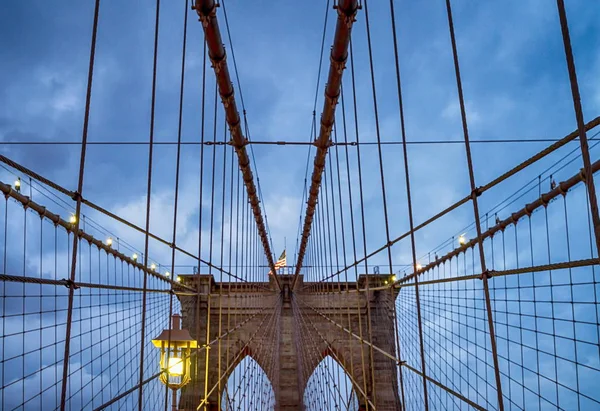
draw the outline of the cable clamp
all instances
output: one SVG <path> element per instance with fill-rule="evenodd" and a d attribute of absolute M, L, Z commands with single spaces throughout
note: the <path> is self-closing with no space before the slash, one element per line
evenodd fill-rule
<path fill-rule="evenodd" d="M 471 198 L 474 199 L 478 197 L 482 194 L 481 189 L 481 187 L 477 187 L 473 189 L 471 193 Z"/>
<path fill-rule="evenodd" d="M 209 57 L 211 62 L 211 66 L 212 66 L 216 74 L 218 74 L 226 60 L 226 52 L 224 49 L 224 53 L 222 57 L 218 59 L 212 58 L 214 57 Z"/>
<path fill-rule="evenodd" d="M 335 67 L 336 72 L 341 75 L 343 71 L 346 67 L 347 60 L 347 56 L 341 60 L 338 60 L 334 59 L 333 55 L 330 55 L 330 60 L 331 66 Z"/>
<path fill-rule="evenodd" d="M 330 135 L 333 127 L 333 123 L 331 124 L 324 124 L 322 120 L 321 122 L 321 126 L 325 129 L 326 134 Z"/>
<path fill-rule="evenodd" d="M 71 198 L 75 201 L 78 201 L 83 200 L 83 199 L 80 193 L 76 191 L 74 192 L 73 193 Z"/>
<path fill-rule="evenodd" d="M 221 95 L 221 100 L 223 104 L 226 109 L 230 106 L 235 103 L 233 86 L 230 94 L 228 95 Z"/>
<path fill-rule="evenodd" d="M 568 191 L 563 188 L 563 184 L 562 182 L 558 184 L 559 193 L 564 197 L 565 195 L 566 197 L 567 192 Z"/>
<path fill-rule="evenodd" d="M 75 290 L 80 288 L 79 287 L 75 282 L 69 279 L 62 279 L 62 281 L 66 284 L 64 284 L 66 288 Z"/>
<path fill-rule="evenodd" d="M 212 8 L 207 12 L 209 13 L 203 13 L 201 8 L 195 9 L 198 14 L 199 19 L 202 23 L 202 27 L 206 28 L 207 26 L 208 28 L 208 21 L 211 17 L 215 17 L 217 14 L 217 6 L 215 3 Z"/>
<path fill-rule="evenodd" d="M 487 270 L 483 272 L 480 277 L 480 280 L 487 279 L 489 279 L 493 277 L 493 270 Z"/>
<path fill-rule="evenodd" d="M 358 9 L 362 7 L 359 4 L 354 10 L 350 10 L 348 15 L 348 10 L 344 10 L 338 6 L 333 7 L 337 10 L 339 18 L 343 19 L 348 28 L 351 28 L 352 24 L 356 21 L 356 16 Z"/>

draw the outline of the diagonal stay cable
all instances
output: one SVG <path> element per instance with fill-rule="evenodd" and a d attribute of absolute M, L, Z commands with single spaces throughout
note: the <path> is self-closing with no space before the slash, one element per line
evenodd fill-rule
<path fill-rule="evenodd" d="M 166 368 L 153 375 L 111 399 L 98 407 L 94 408 L 94 411 L 102 410 L 124 398 L 136 390 L 159 377 L 162 374 L 166 372 Z M 210 342 L 207 346 L 203 346 L 199 348 L 199 352 L 209 349 L 221 339 L 241 328 L 244 325 L 259 315 L 263 315 L 263 313 L 266 309 L 272 307 L 265 307 L 242 322 L 234 327 L 228 330 Z M 197 355 L 197 351 L 193 351 L 186 357 L 181 358 L 185 359 L 193 357 Z"/>
<path fill-rule="evenodd" d="M 269 317 L 266 316 L 262 319 L 260 324 L 256 328 L 254 332 L 236 356 L 229 367 L 225 371 L 220 379 L 215 383 L 211 389 L 206 391 L 204 398 L 197 407 L 197 410 L 200 410 L 207 402 L 209 397 L 220 384 L 224 376 L 227 376 L 233 368 L 238 362 L 238 360 L 244 355 L 245 351 L 261 329 L 263 324 L 268 317 L 269 321 L 266 326 L 268 327 L 263 330 L 263 335 L 273 325 L 274 327 L 274 322 L 271 322 L 276 318 L 275 316 L 278 311 L 277 309 L 281 304 L 281 295 L 277 301 L 277 305 Z"/>
<path fill-rule="evenodd" d="M 404 283 L 421 274 L 435 267 L 440 265 L 466 250 L 475 246 L 512 224 L 516 224 L 519 219 L 530 215 L 537 209 L 541 207 L 545 207 L 550 201 L 559 196 L 564 194 L 574 186 L 585 180 L 585 173 L 581 172 L 556 185 L 554 189 L 542 195 L 536 200 L 516 212 L 512 213 L 509 217 L 501 221 L 484 232 L 479 236 L 470 240 L 463 245 L 455 249 L 447 254 L 428 264 L 411 274 L 398 280 L 397 283 Z M 592 173 L 600 171 L 600 160 L 595 162 L 591 166 Z"/>
<path fill-rule="evenodd" d="M 537 161 L 543 158 L 574 140 L 578 138 L 578 131 L 574 131 L 534 155 L 488 183 L 477 188 L 478 195 L 480 195 L 521 171 Z M 471 195 L 467 195 L 451 205 L 414 227 L 414 230 L 409 230 L 361 258 L 323 279 L 325 281 L 338 275 L 368 259 L 389 247 L 410 236 L 412 231 L 416 232 L 466 203 L 471 199 Z M 585 124 L 584 130 L 588 131 L 600 125 L 600 116 Z"/>
<path fill-rule="evenodd" d="M 230 277 L 246 282 L 247 280 L 240 277 L 199 257 L 199 255 L 196 255 L 166 240 L 151 232 L 149 232 L 127 220 L 82 197 L 80 198 L 83 204 L 141 233 L 146 234 L 147 231 L 149 237 L 180 252 L 185 255 L 194 259 Z M 0 154 L 0 161 L 39 181 L 64 194 L 72 198 L 77 198 L 76 193 L 68 190 L 54 182 L 23 166 Z M 5 186 L 0 189 L 6 194 L 12 189 L 10 185 L 1 183 Z M 30 200 L 26 197 L 21 195 L 21 197 L 13 197 L 25 204 Z M 113 250 L 108 252 L 112 254 Z M 125 260 L 129 260 L 126 256 Z M 140 263 L 139 267 L 143 267 Z M 39 206 L 43 209 L 45 207 Z"/>

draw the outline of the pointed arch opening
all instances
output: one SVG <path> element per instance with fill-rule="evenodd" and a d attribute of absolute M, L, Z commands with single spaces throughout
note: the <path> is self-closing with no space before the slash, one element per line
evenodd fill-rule
<path fill-rule="evenodd" d="M 306 410 L 326 410 L 330 411 L 341 410 L 359 410 L 359 405 L 357 394 L 351 380 L 346 371 L 331 355 L 326 355 L 317 366 L 309 378 L 304 390 L 303 401 Z"/>
<path fill-rule="evenodd" d="M 274 410 L 276 402 L 274 388 L 267 374 L 257 361 L 249 355 L 245 355 L 229 375 L 221 394 L 221 410 L 225 411 L 240 410 L 246 410 L 250 411 L 255 410 Z"/>

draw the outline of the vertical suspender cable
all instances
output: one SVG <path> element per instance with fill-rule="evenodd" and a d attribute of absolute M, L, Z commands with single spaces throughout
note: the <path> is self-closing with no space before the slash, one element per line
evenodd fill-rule
<path fill-rule="evenodd" d="M 385 223 L 386 239 L 386 243 L 390 245 L 390 234 L 386 191 L 384 173 L 379 122 L 379 117 L 375 81 L 375 77 L 372 48 L 370 25 L 368 9 L 368 1 L 364 0 L 365 16 L 368 49 L 371 77 L 373 100 L 375 120 L 380 175 L 383 205 L 383 210 Z M 425 402 L 425 409 L 428 410 L 427 391 L 427 384 L 425 378 L 424 358 L 422 357 L 424 394 Z M 391 245 L 387 250 L 389 273 L 393 275 L 393 267 L 391 249 Z M 397 329 L 397 325 L 395 318 L 394 287 L 390 288 L 393 305 L 392 310 L 394 313 L 394 328 Z M 413 265 L 416 266 L 415 249 L 413 241 L 412 245 L 413 255 Z M 399 402 L 397 389 L 394 393 L 395 400 Z M 421 332 L 421 351 L 423 351 L 422 336 Z M 368 275 L 367 277 L 367 293 L 369 286 Z M 365 245 L 365 256 L 367 255 Z M 403 372 L 400 368 L 400 374 Z"/>
<path fill-rule="evenodd" d="M 300 246 L 298 252 L 295 274 L 290 289 L 294 289 L 302 265 L 311 228 L 320 188 L 322 175 L 325 166 L 326 156 L 330 143 L 330 138 L 334 121 L 335 110 L 340 93 L 341 84 L 343 71 L 347 60 L 351 31 L 358 8 L 357 0 L 339 0 L 337 5 L 338 17 L 330 60 L 331 60 L 326 89 L 320 128 L 319 136 L 315 142 L 317 149 L 315 156 L 313 174 L 312 174 Z"/>
<path fill-rule="evenodd" d="M 196 0 L 194 7 L 202 23 L 205 35 L 205 42 L 215 72 L 218 88 L 225 111 L 226 120 L 229 126 L 233 145 L 237 153 L 240 169 L 243 175 L 244 181 L 265 254 L 278 288 L 280 289 L 279 281 L 274 266 L 273 255 L 271 251 L 255 183 L 248 155 L 246 149 L 247 140 L 243 135 L 239 113 L 237 107 L 226 58 L 226 54 L 222 42 L 218 22 L 216 16 L 216 4 L 214 0 Z"/>
<path fill-rule="evenodd" d="M 598 205 L 590 156 L 589 151 L 587 135 L 585 129 L 584 119 L 573 53 L 571 43 L 568 24 L 565 7 L 564 0 L 557 0 L 557 4 L 559 15 L 567 65 L 569 76 L 578 131 L 582 155 L 584 166 L 585 182 L 589 196 L 589 202 L 591 211 L 596 243 L 596 251 L 600 256 L 600 218 L 598 209 Z"/>
<path fill-rule="evenodd" d="M 83 185 L 89 121 L 95 54 L 100 0 L 96 0 L 95 3 L 93 24 L 88 74 L 85 110 L 83 127 L 78 184 L 78 188 L 76 194 L 76 206 L 73 245 L 71 270 L 70 270 L 67 318 L 65 328 L 65 348 L 63 360 L 63 367 L 61 391 L 61 400 L 60 407 L 61 411 L 65 411 L 69 364 L 71 332 L 73 312 L 73 302 L 75 286 L 74 284 L 76 271 L 77 255 L 77 248 L 79 240 L 79 227 Z"/>
<path fill-rule="evenodd" d="M 151 107 L 149 145 L 148 166 L 147 192 L 146 207 L 145 237 L 144 254 L 144 267 L 148 267 L 149 238 L 151 198 L 154 137 L 155 109 L 158 47 L 159 24 L 160 10 L 160 0 L 156 0 L 156 7 L 153 68 Z M 138 392 L 138 410 L 142 411 L 142 407 L 144 372 L 145 336 L 146 316 L 147 290 L 147 279 L 148 275 L 146 270 L 144 270 L 141 322 L 140 359 L 139 382 L 140 386 Z"/>
<path fill-rule="evenodd" d="M 359 187 L 359 201 L 360 207 L 363 250 L 363 255 L 366 257 L 367 252 L 366 228 L 364 206 L 364 198 L 362 172 L 360 150 L 360 143 L 356 146 L 357 158 L 357 167 Z M 351 75 L 354 116 L 355 138 L 359 143 L 359 135 L 358 114 L 355 77 L 354 64 L 354 57 L 352 41 L 350 41 L 350 55 Z M 372 331 L 371 304 L 369 298 L 369 285 L 368 262 L 365 257 L 364 261 L 365 269 L 365 278 L 366 292 L 365 296 L 367 325 L 367 330 L 369 342 L 373 344 Z M 369 344 L 369 360 L 371 383 L 371 390 L 366 393 L 371 396 L 373 404 L 377 407 L 376 400 L 376 393 L 374 369 L 374 352 L 372 344 Z M 357 275 L 356 279 L 357 291 L 359 288 L 359 279 Z"/>
<path fill-rule="evenodd" d="M 412 208 L 408 155 L 403 101 L 402 94 L 399 59 L 394 7 L 393 0 L 390 0 L 390 9 L 394 51 L 396 75 L 400 122 L 403 151 L 405 179 L 408 212 L 413 270 L 416 269 L 417 260 L 416 255 L 416 248 L 414 232 L 414 222 Z M 421 358 L 421 365 L 423 373 L 424 404 L 426 409 L 428 408 L 428 397 L 423 343 L 422 330 L 422 324 L 418 283 L 418 276 L 415 276 L 415 293 L 419 331 L 420 350 Z M 399 350 L 400 350 L 399 339 L 397 327 L 397 323 L 395 322 L 396 341 Z M 402 407 L 405 408 L 404 387 L 401 383 L 402 397 L 403 402 Z M 400 377 L 402 381 L 402 367 L 400 367 Z M 397 357 L 401 358 L 400 351 Z"/>
<path fill-rule="evenodd" d="M 186 0 L 184 0 L 184 16 L 183 29 L 182 50 L 181 73 L 180 87 L 179 104 L 178 129 L 176 159 L 176 168 L 174 192 L 173 227 L 172 243 L 171 262 L 170 272 L 174 279 L 175 273 L 175 248 L 177 233 L 177 219 L 179 190 L 180 170 L 181 144 L 184 92 L 186 51 L 187 29 L 188 5 Z M 173 314 L 173 291 L 169 296 L 169 322 Z M 171 327 L 169 327 L 167 349 L 167 358 L 170 354 L 171 340 Z M 168 395 L 169 387 L 165 385 L 165 394 L 164 410 L 166 411 L 168 406 Z M 173 403 L 176 404 L 176 400 L 177 390 L 172 389 Z M 174 291 L 172 285 L 170 290 Z"/>
<path fill-rule="evenodd" d="M 197 273 L 198 277 L 197 284 L 196 315 L 196 338 L 199 342 L 201 329 L 200 322 L 200 305 L 201 295 L 200 272 L 201 268 L 200 263 L 202 247 L 202 240 L 203 194 L 204 164 L 205 120 L 206 92 L 206 64 L 207 46 L 204 42 L 203 51 L 202 88 L 201 111 L 201 131 L 200 158 L 199 181 L 199 200 L 198 233 L 198 262 Z M 199 374 L 200 345 L 197 344 L 196 376 L 200 375 Z M 193 382 L 193 393 L 198 392 L 198 377 Z"/>
<path fill-rule="evenodd" d="M 346 143 L 345 148 L 346 173 L 348 188 L 348 192 L 351 232 L 353 256 L 353 260 L 357 262 L 356 240 L 356 236 L 354 224 L 354 207 L 353 207 L 351 182 L 350 165 L 348 150 L 348 146 Z M 363 331 L 360 298 L 356 297 L 356 310 L 358 318 L 358 333 L 361 344 L 359 344 L 360 350 L 361 366 L 363 381 L 363 391 L 366 395 L 368 394 L 365 361 L 363 338 Z M 344 128 L 344 142 L 348 143 L 347 136 L 344 94 L 344 90 L 342 86 L 341 91 L 342 117 Z M 355 281 L 356 290 L 360 289 L 358 280 L 359 278 L 357 265 L 354 265 Z M 370 399 L 365 396 L 365 403 L 368 408 Z"/>
<path fill-rule="evenodd" d="M 489 275 L 487 271 L 482 236 L 481 224 L 479 215 L 478 202 L 478 190 L 475 184 L 475 180 L 471 154 L 467 121 L 458 57 L 451 6 L 450 0 L 446 0 L 447 12 L 452 49 L 457 87 L 465 145 L 470 182 L 471 192 L 471 196 L 478 239 L 479 251 L 483 285 L 485 297 L 492 354 L 494 365 L 495 378 L 499 410 L 504 410 L 499 363 L 494 328 L 494 326 L 488 280 Z"/>
<path fill-rule="evenodd" d="M 217 102 L 218 86 L 215 82 L 214 100 L 213 109 L 214 109 L 213 128 L 213 149 L 211 173 L 211 204 L 210 221 L 209 244 L 209 260 L 212 265 L 213 239 L 214 217 L 214 207 L 215 193 L 214 193 L 216 169 L 216 155 L 217 147 L 214 143 L 216 143 L 217 131 Z M 204 401 L 208 403 L 209 372 L 210 354 L 210 350 L 209 346 L 210 342 L 211 313 L 212 299 L 211 293 L 212 283 L 212 268 L 209 268 L 209 273 L 207 289 L 208 290 L 206 318 L 205 363 L 204 392 Z M 200 283 L 201 279 L 200 274 L 198 277 Z"/>

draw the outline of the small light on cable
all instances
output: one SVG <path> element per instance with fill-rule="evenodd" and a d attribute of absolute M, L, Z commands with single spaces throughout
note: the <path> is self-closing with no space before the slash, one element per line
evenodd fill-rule
<path fill-rule="evenodd" d="M 150 267 L 151 270 L 154 271 L 156 270 L 156 264 L 154 263 L 152 263 Z"/>
<path fill-rule="evenodd" d="M 461 234 L 458 239 L 458 242 L 460 246 L 461 246 L 465 245 L 467 241 L 465 235 L 466 234 Z"/>
<path fill-rule="evenodd" d="M 181 282 L 181 278 L 178 276 L 177 275 L 175 279 L 176 281 L 177 282 Z"/>
<path fill-rule="evenodd" d="M 14 183 L 14 188 L 15 186 L 16 191 L 20 192 L 21 186 L 21 181 L 20 177 L 16 179 Z"/>
<path fill-rule="evenodd" d="M 71 215 L 69 221 L 71 224 L 75 224 L 77 222 L 77 218 L 76 215 L 72 214 Z"/>
<path fill-rule="evenodd" d="M 416 270 L 418 271 L 422 269 L 422 265 L 419 263 L 417 263 L 416 266 Z"/>
<path fill-rule="evenodd" d="M 396 275 L 392 275 L 391 280 L 392 282 L 396 282 L 397 280 L 397 279 Z"/>
<path fill-rule="evenodd" d="M 106 240 L 106 245 L 109 247 L 111 247 L 113 243 L 113 241 L 111 237 L 108 237 Z"/>
<path fill-rule="evenodd" d="M 166 271 L 164 275 L 166 276 L 164 277 L 169 277 L 170 275 L 169 271 Z"/>
<path fill-rule="evenodd" d="M 137 261 L 138 257 L 138 255 L 139 254 L 135 253 L 132 255 L 132 259 L 135 261 Z"/>

